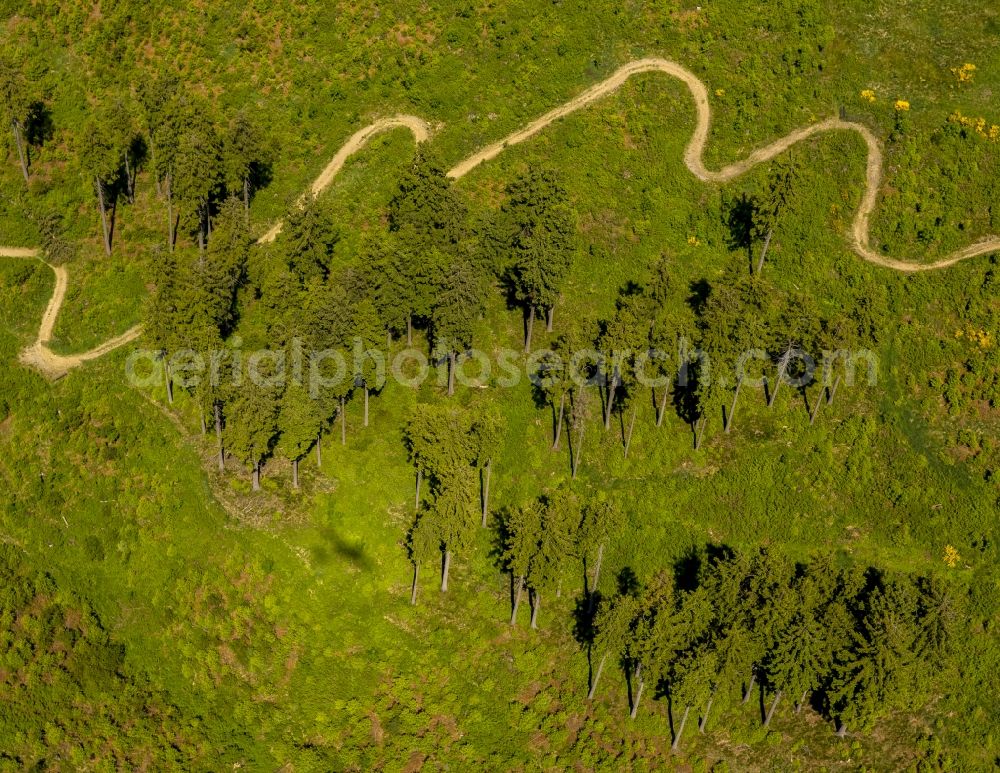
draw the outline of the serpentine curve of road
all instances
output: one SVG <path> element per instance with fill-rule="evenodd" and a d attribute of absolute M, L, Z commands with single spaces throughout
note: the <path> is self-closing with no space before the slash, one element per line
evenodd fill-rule
<path fill-rule="evenodd" d="M 482 149 L 459 163 L 447 173 L 458 180 L 480 164 L 497 156 L 506 148 L 528 140 L 556 121 L 612 93 L 635 74 L 661 72 L 685 82 L 695 100 L 696 127 L 684 153 L 685 166 L 700 180 L 710 183 L 725 183 L 774 158 L 795 144 L 815 135 L 830 131 L 852 131 L 858 133 L 867 145 L 866 188 L 848 236 L 853 251 L 868 262 L 905 273 L 939 270 L 976 256 L 1000 251 L 1000 237 L 990 236 L 932 263 L 914 263 L 882 255 L 871 247 L 869 236 L 871 215 L 875 208 L 883 171 L 883 154 L 879 141 L 867 127 L 859 123 L 832 118 L 795 130 L 788 135 L 754 151 L 746 158 L 714 171 L 704 167 L 703 156 L 711 124 L 711 109 L 706 85 L 695 75 L 677 63 L 663 58 L 644 58 L 624 65 L 607 78 L 504 138 Z M 51 266 L 56 276 L 56 286 L 42 320 L 36 342 L 21 352 L 21 360 L 51 378 L 58 378 L 74 368 L 132 341 L 141 334 L 141 327 L 137 326 L 89 351 L 71 355 L 58 355 L 47 347 L 66 290 L 67 276 L 64 266 Z M 417 116 L 397 115 L 376 121 L 353 134 L 339 150 L 310 187 L 310 192 L 316 196 L 330 185 L 348 158 L 380 133 L 397 128 L 407 128 L 419 144 L 430 136 L 430 124 Z M 0 257 L 42 258 L 39 250 L 0 247 Z M 282 223 L 278 222 L 257 241 L 272 242 L 281 231 Z"/>

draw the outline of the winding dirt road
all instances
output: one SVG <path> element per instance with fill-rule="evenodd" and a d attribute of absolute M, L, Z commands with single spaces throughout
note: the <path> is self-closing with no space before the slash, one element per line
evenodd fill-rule
<path fill-rule="evenodd" d="M 1000 251 L 1000 237 L 988 237 L 932 263 L 916 263 L 882 255 L 871 247 L 869 235 L 871 215 L 875 208 L 883 171 L 883 153 L 878 139 L 862 124 L 831 118 L 794 131 L 779 140 L 755 150 L 746 158 L 714 171 L 704 167 L 703 158 L 711 124 L 711 109 L 705 84 L 693 73 L 669 59 L 646 58 L 622 66 L 609 77 L 504 138 L 480 150 L 451 169 L 447 174 L 458 180 L 480 164 L 497 156 L 506 148 L 524 142 L 542 131 L 553 122 L 577 111 L 617 90 L 632 76 L 643 73 L 660 72 L 681 80 L 693 95 L 696 112 L 696 127 L 684 153 L 685 166 L 700 180 L 710 183 L 725 183 L 774 158 L 795 144 L 815 135 L 831 131 L 852 131 L 858 133 L 867 144 L 866 188 L 848 236 L 852 249 L 864 260 L 889 269 L 909 273 L 938 270 L 979 255 Z M 56 355 L 47 346 L 66 290 L 67 278 L 65 268 L 51 266 L 56 275 L 56 286 L 42 320 L 36 342 L 21 353 L 21 361 L 35 367 L 50 377 L 56 378 L 87 361 L 96 358 L 133 340 L 141 334 L 141 328 L 137 326 L 89 351 L 73 355 Z M 348 158 L 380 133 L 397 128 L 409 129 L 418 144 L 430 137 L 430 126 L 423 119 L 410 115 L 395 115 L 377 121 L 355 132 L 337 152 L 310 187 L 311 194 L 318 195 L 330 185 Z M 0 247 L 0 257 L 42 258 L 38 250 Z M 280 232 L 283 224 L 279 221 L 257 241 L 272 242 Z"/>
<path fill-rule="evenodd" d="M 35 342 L 20 352 L 20 361 L 35 368 L 50 378 L 55 379 L 64 375 L 70 370 L 90 360 L 95 359 L 137 338 L 141 333 L 141 326 L 136 326 L 88 351 L 71 355 L 60 355 L 51 351 L 47 345 L 51 339 L 56 319 L 64 299 L 68 284 L 68 275 L 65 267 L 47 264 L 55 274 L 55 286 L 43 316 Z M 40 251 L 33 249 L 0 247 L 0 257 L 27 258 L 36 258 L 43 260 Z"/>
<path fill-rule="evenodd" d="M 406 128 L 412 133 L 417 143 L 424 142 L 430 136 L 430 127 L 422 118 L 408 115 L 397 115 L 381 119 L 355 132 L 337 152 L 310 187 L 311 195 L 318 195 L 330 185 L 349 157 L 359 150 L 378 134 L 396 128 Z M 258 240 L 259 243 L 272 242 L 281 231 L 283 224 L 280 220 Z"/>

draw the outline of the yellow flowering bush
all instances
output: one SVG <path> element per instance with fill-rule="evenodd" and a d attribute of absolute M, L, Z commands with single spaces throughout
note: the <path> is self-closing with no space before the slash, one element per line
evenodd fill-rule
<path fill-rule="evenodd" d="M 866 89 L 861 91 L 860 95 L 862 99 L 870 103 L 874 103 L 876 100 L 876 96 L 874 91 L 870 89 Z"/>
<path fill-rule="evenodd" d="M 721 97 L 725 95 L 725 89 L 721 88 L 719 88 L 715 90 L 715 94 L 717 97 Z"/>
<path fill-rule="evenodd" d="M 965 329 L 958 329 L 955 334 L 955 339 L 964 339 L 984 350 L 992 349 L 994 342 L 991 332 L 982 329 L 977 329 L 971 326 Z"/>
<path fill-rule="evenodd" d="M 696 236 L 692 235 L 688 237 L 688 244 L 692 246 L 700 246 L 701 242 Z"/>
<path fill-rule="evenodd" d="M 972 82 L 976 70 L 977 69 L 975 65 L 970 63 L 966 63 L 959 67 L 951 68 L 952 74 L 957 78 L 960 83 Z"/>
<path fill-rule="evenodd" d="M 1000 125 L 989 125 L 984 117 L 973 118 L 962 114 L 959 110 L 954 111 L 949 117 L 947 122 L 958 125 L 975 133 L 981 137 L 993 142 L 1000 142 Z"/>
<path fill-rule="evenodd" d="M 955 568 L 958 564 L 960 560 L 960 555 L 955 547 L 951 545 L 946 545 L 944 549 L 944 554 L 943 559 L 945 564 L 950 568 Z"/>
<path fill-rule="evenodd" d="M 897 99 L 894 103 L 894 108 L 896 112 L 906 112 L 910 110 L 910 104 L 907 100 Z"/>

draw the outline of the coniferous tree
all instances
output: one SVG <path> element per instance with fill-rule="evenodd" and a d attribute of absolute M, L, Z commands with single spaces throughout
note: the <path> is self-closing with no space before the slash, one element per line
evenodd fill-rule
<path fill-rule="evenodd" d="M 442 288 L 435 301 L 432 312 L 432 331 L 435 355 L 448 361 L 447 391 L 449 396 L 454 395 L 455 371 L 459 353 L 471 348 L 473 341 L 473 321 L 481 315 L 483 307 L 481 284 L 478 278 L 468 264 L 455 263 L 446 274 Z"/>
<path fill-rule="evenodd" d="M 754 239 L 763 241 L 755 272 L 757 276 L 761 274 L 765 260 L 775 229 L 793 200 L 795 189 L 798 184 L 801 173 L 799 164 L 796 157 L 792 156 L 785 160 L 775 162 L 768 177 L 763 193 L 754 199 L 752 218 L 752 228 Z"/>
<path fill-rule="evenodd" d="M 682 594 L 677 598 L 674 609 L 657 617 L 666 624 L 665 646 L 656 652 L 657 664 L 669 687 L 672 709 L 683 707 L 681 719 L 675 730 L 672 746 L 673 751 L 678 750 L 691 707 L 709 707 L 715 690 L 717 672 L 716 653 L 711 644 L 711 633 L 715 613 L 707 589 L 701 586 Z"/>
<path fill-rule="evenodd" d="M 130 102 L 119 96 L 111 99 L 101 111 L 103 115 L 101 121 L 106 127 L 111 145 L 120 155 L 120 167 L 125 173 L 124 190 L 128 203 L 134 203 L 135 189 L 135 181 L 140 152 L 137 120 Z"/>
<path fill-rule="evenodd" d="M 574 480 L 577 476 L 582 459 L 582 454 L 586 425 L 594 410 L 596 410 L 595 403 L 596 398 L 593 393 L 594 389 L 583 386 L 577 388 L 574 392 L 574 398 L 571 404 L 570 421 L 570 428 L 572 439 L 572 443 L 570 447 L 570 454 L 571 476 Z"/>
<path fill-rule="evenodd" d="M 515 625 L 526 580 L 541 537 L 542 521 L 540 505 L 535 499 L 523 505 L 507 510 L 501 522 L 501 557 L 504 568 L 510 573 L 512 588 L 512 607 L 510 624 Z"/>
<path fill-rule="evenodd" d="M 415 257 L 391 234 L 376 238 L 363 245 L 362 262 L 365 272 L 365 280 L 370 289 L 371 297 L 380 315 L 391 331 L 406 336 L 407 346 L 412 346 L 412 333 L 414 318 L 420 310 L 429 315 L 429 306 L 420 303 L 420 295 L 425 293 L 427 302 L 434 296 L 434 289 L 429 289 L 424 293 L 426 283 L 419 281 L 417 275 L 420 265 Z"/>
<path fill-rule="evenodd" d="M 442 593 L 447 591 L 452 556 L 456 552 L 462 552 L 468 548 L 473 538 L 477 511 L 475 479 L 469 466 L 458 464 L 436 470 L 432 498 L 423 517 L 430 519 L 440 537 L 441 551 L 443 555 L 441 587 Z"/>
<path fill-rule="evenodd" d="M 622 389 L 635 392 L 635 365 L 637 358 L 648 351 L 649 322 L 640 299 L 634 296 L 626 296 L 620 300 L 614 317 L 605 324 L 597 343 L 604 360 L 606 395 L 604 428 L 609 429 L 616 398 Z M 638 405 L 633 403 L 633 410 Z"/>
<path fill-rule="evenodd" d="M 418 515 L 411 527 L 407 537 L 407 552 L 414 569 L 410 601 L 411 605 L 416 605 L 417 597 L 420 565 L 440 554 L 442 542 L 442 537 L 439 530 L 438 525 L 433 517 L 425 517 Z"/>
<path fill-rule="evenodd" d="M 108 211 L 113 205 L 111 197 L 114 185 L 119 175 L 121 159 L 120 153 L 113 143 L 107 126 L 103 125 L 98 118 L 91 118 L 87 122 L 81 135 L 80 158 L 81 165 L 92 182 L 98 206 L 102 229 L 103 244 L 106 254 L 110 255 L 112 250 L 111 229 Z"/>
<path fill-rule="evenodd" d="M 283 249 L 289 270 L 304 285 L 314 278 L 326 279 L 330 275 L 334 250 L 340 239 L 340 232 L 325 205 L 313 196 L 307 196 L 301 204 L 294 207 L 287 213 L 284 226 L 278 240 L 279 247 Z"/>
<path fill-rule="evenodd" d="M 539 368 L 535 376 L 539 387 L 553 411 L 553 438 L 552 449 L 557 450 L 560 442 L 566 409 L 567 400 L 570 399 L 575 385 L 570 374 L 570 359 L 572 355 L 567 346 L 567 339 L 563 336 L 559 336 L 550 352 L 545 353 L 539 363 Z"/>
<path fill-rule="evenodd" d="M 575 495 L 565 487 L 550 493 L 544 497 L 541 519 L 541 528 L 536 549 L 529 562 L 526 582 L 531 594 L 532 611 L 531 618 L 531 627 L 536 629 L 543 594 L 559 587 L 575 545 L 575 530 L 579 523 L 579 504 Z"/>
<path fill-rule="evenodd" d="M 575 253 L 575 218 L 565 189 L 551 170 L 536 168 L 515 180 L 507 189 L 508 199 L 502 209 L 494 230 L 493 249 L 509 267 L 517 297 L 526 313 L 525 353 L 530 351 L 536 311 L 545 311 L 547 321 L 547 329 L 551 331 L 553 310 Z"/>
<path fill-rule="evenodd" d="M 224 137 L 222 149 L 225 169 L 226 187 L 232 193 L 239 196 L 243 202 L 244 222 L 249 224 L 249 210 L 251 197 L 257 187 L 263 183 L 268 175 L 271 158 L 271 150 L 262 130 L 246 111 L 239 111 L 232 120 Z"/>
<path fill-rule="evenodd" d="M 180 86 L 178 78 L 170 73 L 159 73 L 155 77 L 143 79 L 136 89 L 142 127 L 145 131 L 154 175 L 155 186 L 158 194 L 163 194 L 163 183 L 172 166 L 172 154 L 176 147 L 176 133 L 179 127 L 177 112 L 178 104 L 177 97 Z"/>
<path fill-rule="evenodd" d="M 300 382 L 291 380 L 285 389 L 281 401 L 277 421 L 277 425 L 280 436 L 278 443 L 279 450 L 291 461 L 294 487 L 299 488 L 299 463 L 317 441 L 321 428 L 325 421 L 326 417 L 318 400 L 309 395 L 309 390 Z"/>
<path fill-rule="evenodd" d="M 506 420 L 495 405 L 481 411 L 472 424 L 473 462 L 479 470 L 481 483 L 482 527 L 486 527 L 489 510 L 489 500 L 493 461 L 501 449 L 506 433 Z"/>
<path fill-rule="evenodd" d="M 466 227 L 467 207 L 458 192 L 454 189 L 452 180 L 446 175 L 443 165 L 431 149 L 421 144 L 412 163 L 403 174 L 397 191 L 388 207 L 390 230 L 400 233 L 400 239 L 411 245 L 418 255 L 432 248 L 450 251 L 463 239 Z"/>
<path fill-rule="evenodd" d="M 227 411 L 227 420 L 224 432 L 225 443 L 230 452 L 250 468 L 253 491 L 259 490 L 262 462 L 271 452 L 278 434 L 277 424 L 280 401 L 280 394 L 275 388 L 255 382 L 244 374 L 243 383 L 233 388 L 226 401 Z"/>
<path fill-rule="evenodd" d="M 212 203 L 221 190 L 223 179 L 221 144 L 216 128 L 211 119 L 207 105 L 195 102 L 185 105 L 180 118 L 175 150 L 172 154 L 172 167 L 168 195 L 172 202 L 174 198 L 183 203 L 187 215 L 194 221 L 199 251 L 204 249 L 211 230 Z"/>
<path fill-rule="evenodd" d="M 381 353 L 380 345 L 384 338 L 385 327 L 373 302 L 367 298 L 352 306 L 352 330 L 356 352 L 368 352 Z M 379 369 L 377 361 L 371 357 L 363 354 L 355 360 L 354 384 L 362 387 L 364 394 L 363 426 L 367 427 L 369 422 L 369 393 L 371 389 L 380 390 L 384 383 L 385 373 Z"/>
<path fill-rule="evenodd" d="M 845 736 L 849 728 L 868 729 L 880 715 L 890 710 L 920 704 L 926 699 L 926 672 L 918 655 L 920 636 L 917 599 L 913 589 L 903 582 L 894 581 L 875 589 L 865 601 L 862 615 L 851 635 L 852 643 L 837 654 L 832 681 L 827 691 L 831 713 L 838 719 L 838 735 Z"/>
<path fill-rule="evenodd" d="M 164 365 L 164 383 L 169 403 L 173 403 L 172 381 L 168 366 L 170 354 L 178 347 L 177 331 L 180 324 L 183 280 L 180 274 L 181 270 L 176 256 L 168 252 L 154 263 L 154 289 L 147 307 L 145 325 L 146 333 Z"/>
<path fill-rule="evenodd" d="M 719 377 L 703 368 L 699 368 L 698 376 L 695 388 L 695 397 L 697 408 L 697 416 L 695 432 L 695 451 L 701 447 L 705 430 L 712 416 L 718 416 L 724 402 L 727 396 L 727 392 Z M 719 367 L 717 361 L 714 367 Z"/>
<path fill-rule="evenodd" d="M 623 524 L 622 511 L 616 503 L 604 500 L 588 502 L 583 508 L 581 520 L 576 535 L 578 552 L 583 559 L 585 570 L 592 567 L 593 574 L 589 588 L 588 609 L 592 613 L 597 592 L 606 544 L 611 536 L 619 530 Z M 589 562 L 593 556 L 593 563 Z"/>
<path fill-rule="evenodd" d="M 21 170 L 26 184 L 29 182 L 29 161 L 24 133 L 31 111 L 31 100 L 28 82 L 23 69 L 7 52 L 0 52 L 0 118 L 13 132 Z"/>
<path fill-rule="evenodd" d="M 639 609 L 635 597 L 630 594 L 617 594 L 600 603 L 596 610 L 593 623 L 594 633 L 593 647 L 600 655 L 597 667 L 590 682 L 587 700 L 592 700 L 596 693 L 599 681 L 609 657 L 616 661 L 625 662 L 628 649 L 627 644 Z"/>

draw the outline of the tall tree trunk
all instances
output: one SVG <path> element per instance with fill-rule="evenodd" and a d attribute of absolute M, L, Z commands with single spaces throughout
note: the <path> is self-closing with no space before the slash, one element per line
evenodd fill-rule
<path fill-rule="evenodd" d="M 587 698 L 588 700 L 592 700 L 594 698 L 599 680 L 603 670 L 607 656 L 606 651 L 602 656 L 599 662 L 597 670 L 594 675 L 593 679 L 591 683 Z"/>
<path fill-rule="evenodd" d="M 340 402 L 341 433 L 342 437 L 342 445 L 346 445 L 346 424 L 345 401 L 344 397 L 340 397 Z"/>
<path fill-rule="evenodd" d="M 206 216 L 203 209 L 199 206 L 198 244 L 199 253 L 203 255 L 205 248 L 205 226 Z"/>
<path fill-rule="evenodd" d="M 742 376 L 737 379 L 737 382 L 733 400 L 731 404 L 730 409 L 726 417 L 724 432 L 728 434 L 730 430 L 736 408 L 742 382 Z"/>
<path fill-rule="evenodd" d="M 150 135 L 150 139 L 149 146 L 151 158 L 151 166 L 154 173 L 154 184 L 157 197 L 162 197 L 163 193 L 160 177 L 158 165 L 156 161 L 156 146 L 152 139 L 152 135 Z"/>
<path fill-rule="evenodd" d="M 126 172 L 126 195 L 130 204 L 134 204 L 134 183 L 132 173 L 132 168 L 129 159 L 129 155 L 126 150 L 123 155 Z"/>
<path fill-rule="evenodd" d="M 422 477 L 422 469 L 418 468 L 416 474 L 416 482 L 415 507 L 415 511 L 419 510 L 420 496 L 420 492 Z"/>
<path fill-rule="evenodd" d="M 639 661 L 634 672 L 634 677 L 637 683 L 636 688 L 636 692 L 633 701 L 630 714 L 630 718 L 634 720 L 637 715 L 644 686 L 644 680 L 642 674 L 642 665 Z"/>
<path fill-rule="evenodd" d="M 683 731 L 690 711 L 691 706 L 686 704 L 679 727 L 675 735 L 671 748 L 674 752 L 678 750 Z"/>
<path fill-rule="evenodd" d="M 779 362 L 777 377 L 774 385 L 774 389 L 772 390 L 767 403 L 768 408 L 772 407 L 775 401 L 780 385 L 784 378 L 787 367 L 787 360 L 790 352 L 786 351 L 785 356 L 784 354 L 780 363 Z"/>
<path fill-rule="evenodd" d="M 510 621 L 510 625 L 516 625 L 516 621 L 520 603 L 524 586 L 524 576 L 518 576 L 515 582 L 511 616 Z"/>
<path fill-rule="evenodd" d="M 756 268 L 756 274 L 761 274 L 766 255 L 773 235 L 773 227 L 768 230 L 768 231 Z"/>
<path fill-rule="evenodd" d="M 407 332 L 407 346 L 412 348 L 412 315 L 408 313 L 406 316 Z"/>
<path fill-rule="evenodd" d="M 259 461 L 255 461 L 253 465 L 252 478 L 252 487 L 254 491 L 260 491 L 260 465 Z"/>
<path fill-rule="evenodd" d="M 818 415 L 820 407 L 824 400 L 824 394 L 826 390 L 826 386 L 823 386 L 819 395 L 817 396 L 815 404 L 810 413 L 810 425 L 813 425 Z"/>
<path fill-rule="evenodd" d="M 172 405 L 173 403 L 173 395 L 172 376 L 169 367 L 168 361 L 166 356 L 164 356 L 163 363 L 164 376 L 168 403 Z"/>
<path fill-rule="evenodd" d="M 660 427 L 664 418 L 669 392 L 669 387 L 665 386 L 657 413 L 656 422 L 656 427 Z M 655 395 L 655 389 L 654 391 L 654 397 Z"/>
<path fill-rule="evenodd" d="M 199 411 L 200 427 L 200 434 L 204 436 L 207 434 L 207 427 L 204 414 L 202 411 Z"/>
<path fill-rule="evenodd" d="M 298 471 L 299 459 L 292 459 L 293 485 L 294 488 L 299 488 Z"/>
<path fill-rule="evenodd" d="M 576 479 L 581 458 L 582 448 L 582 441 L 584 436 L 585 424 L 581 419 L 577 441 L 572 460 L 571 469 L 571 475 L 572 479 Z"/>
<path fill-rule="evenodd" d="M 599 544 L 597 558 L 595 564 L 594 577 L 593 579 L 592 594 L 595 593 L 598 586 L 603 559 L 604 549 L 605 546 L 603 542 Z"/>
<path fill-rule="evenodd" d="M 22 134 L 20 125 L 17 120 L 12 120 L 12 126 L 16 141 L 17 149 L 19 157 L 20 165 L 26 184 L 29 183 L 29 175 L 27 159 L 24 147 Z"/>
<path fill-rule="evenodd" d="M 175 218 L 173 213 L 172 200 L 172 191 L 171 176 L 169 172 L 165 177 L 165 187 L 167 203 L 168 217 L 168 250 L 173 252 L 175 244 Z"/>
<path fill-rule="evenodd" d="M 552 449 L 554 450 L 558 450 L 561 436 L 561 432 L 564 418 L 564 413 L 566 396 L 566 392 L 564 391 L 561 396 L 556 424 Z"/>
<path fill-rule="evenodd" d="M 220 472 L 224 472 L 224 448 L 222 434 L 222 427 L 221 408 L 219 404 L 215 402 L 214 407 L 214 417 L 215 431 L 218 448 L 218 468 Z"/>
<path fill-rule="evenodd" d="M 103 183 L 99 177 L 95 176 L 95 185 L 97 190 L 105 251 L 107 255 L 111 255 L 111 247 L 109 226 L 108 222 L 105 196 Z"/>
<path fill-rule="evenodd" d="M 537 629 L 537 617 L 540 605 L 540 595 L 537 590 L 532 590 L 531 595 L 531 612 L 530 627 L 533 629 Z"/>
<path fill-rule="evenodd" d="M 714 699 L 714 691 L 708 699 L 705 709 L 699 723 L 699 732 L 704 733 L 705 729 Z"/>
<path fill-rule="evenodd" d="M 414 570 L 411 590 L 410 605 L 416 605 L 419 573 L 419 564 L 415 559 L 414 564 Z"/>
<path fill-rule="evenodd" d="M 598 548 L 598 552 L 592 584 L 589 590 L 587 602 L 588 604 L 588 616 L 592 617 L 594 613 L 597 595 L 597 590 L 603 558 L 604 546 L 603 541 Z"/>
<path fill-rule="evenodd" d="M 770 723 L 779 701 L 782 695 L 782 691 L 778 690 L 770 707 L 767 713 L 763 726 L 768 727 Z"/>
<path fill-rule="evenodd" d="M 455 372 L 456 355 L 454 351 L 450 351 L 448 357 L 449 361 L 448 372 L 448 387 L 447 392 L 448 396 L 452 396 L 454 394 Z"/>
<path fill-rule="evenodd" d="M 441 592 L 446 592 L 448 589 L 448 580 L 450 568 L 451 556 L 451 551 L 446 548 L 444 552 L 442 571 Z"/>
<path fill-rule="evenodd" d="M 832 404 L 838 387 L 841 381 L 841 377 L 839 375 L 835 380 L 830 392 L 829 391 L 828 404 Z"/>
<path fill-rule="evenodd" d="M 755 670 L 752 670 L 750 679 L 742 700 L 742 704 L 745 705 L 750 699 L 755 682 L 756 676 Z"/>
<path fill-rule="evenodd" d="M 608 392 L 608 396 L 604 424 L 605 430 L 609 430 L 615 395 L 618 383 L 618 376 L 616 371 L 612 376 Z"/>
<path fill-rule="evenodd" d="M 842 720 L 840 725 L 836 732 L 837 737 L 842 738 L 846 737 L 848 729 L 846 724 Z"/>
<path fill-rule="evenodd" d="M 322 435 L 318 434 L 315 445 L 317 468 L 322 468 Z"/>
<path fill-rule="evenodd" d="M 369 389 L 366 383 L 364 389 L 364 413 L 363 426 L 368 428 L 369 422 Z"/>
<path fill-rule="evenodd" d="M 547 310 L 546 325 L 546 332 L 551 333 L 553 330 L 554 306 L 550 306 Z"/>
<path fill-rule="evenodd" d="M 492 459 L 489 458 L 483 474 L 482 487 L 482 527 L 485 528 L 487 524 L 489 496 L 490 488 Z"/>
<path fill-rule="evenodd" d="M 800 713 L 804 705 L 804 703 L 808 694 L 808 690 L 804 690 L 797 705 L 795 711 L 796 715 Z"/>
<path fill-rule="evenodd" d="M 624 458 L 627 459 L 628 455 L 637 413 L 637 406 L 633 406 L 632 414 L 630 420 L 628 430 L 626 434 L 624 449 Z"/>
<path fill-rule="evenodd" d="M 243 183 L 243 192 L 244 214 L 244 220 L 246 225 L 249 225 L 249 176 L 244 174 Z"/>
<path fill-rule="evenodd" d="M 535 308 L 533 304 L 529 306 L 529 312 L 526 331 L 524 353 L 530 353 L 531 342 L 535 315 Z"/>
<path fill-rule="evenodd" d="M 696 424 L 696 429 L 695 450 L 699 450 L 702 444 L 704 433 L 707 423 L 707 416 L 703 416 Z"/>

